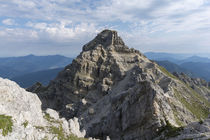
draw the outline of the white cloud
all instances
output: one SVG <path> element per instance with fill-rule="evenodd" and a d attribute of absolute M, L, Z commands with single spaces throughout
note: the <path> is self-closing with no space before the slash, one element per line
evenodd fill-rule
<path fill-rule="evenodd" d="M 49 51 L 50 53 L 49 47 L 55 47 L 54 53 L 59 52 L 63 53 L 67 53 L 67 51 L 63 50 L 64 51 L 59 50 L 60 47 L 60 49 L 67 46 L 71 46 L 68 48 L 64 48 L 67 49 L 74 49 L 68 53 L 72 55 L 70 56 L 76 55 L 71 53 L 74 52 L 78 53 L 81 51 L 81 47 L 94 37 L 99 31 L 97 30 L 98 28 L 96 25 L 87 23 L 82 23 L 73 25 L 70 21 L 60 21 L 62 22 L 52 23 L 46 23 L 42 22 L 38 23 L 28 22 L 26 25 L 32 29 L 15 28 L 15 29 L 11 28 L 7 28 L 3 29 L 0 30 L 0 46 L 5 46 L 5 42 L 9 48 L 12 44 L 12 46 L 16 47 L 16 45 L 22 44 L 23 45 L 18 47 L 22 48 L 28 46 L 28 47 L 32 46 L 34 47 L 34 51 L 38 51 L 35 49 L 41 50 L 39 51 L 43 50 L 43 48 L 39 48 L 44 45 L 47 49 L 43 52 Z M 74 47 L 76 48 L 71 48 Z"/>
<path fill-rule="evenodd" d="M 37 24 L 32 24 L 31 27 L 35 28 L 33 29 L 38 29 L 42 30 L 46 29 L 47 25 L 46 23 L 35 23 Z"/>
<path fill-rule="evenodd" d="M 114 28 L 118 30 L 126 40 L 126 41 L 131 47 L 135 47 L 145 51 L 148 50 L 158 48 L 162 50 L 174 50 L 169 47 L 154 47 L 157 46 L 172 46 L 175 44 L 182 46 L 185 44 L 191 45 L 192 48 L 200 43 L 201 47 L 210 46 L 210 44 L 206 36 L 206 33 L 210 32 L 210 2 L 206 0 L 134 0 L 130 1 L 126 0 L 76 0 L 26 0 L 14 0 L 8 1 L 0 0 L 0 17 L 6 17 L 4 25 L 14 25 L 18 21 L 23 21 L 18 27 L 14 26 L 12 31 L 7 26 L 1 27 L 0 36 L 7 36 L 7 41 L 11 40 L 19 42 L 23 42 L 32 41 L 40 45 L 43 43 L 48 44 L 48 46 L 61 46 L 70 44 L 74 44 L 76 47 L 89 41 L 98 32 L 105 27 L 108 28 Z M 13 21 L 14 17 L 20 20 Z M 176 43 L 180 41 L 180 45 Z"/>
<path fill-rule="evenodd" d="M 36 40 L 38 37 L 38 35 L 36 31 L 35 30 L 31 30 L 19 28 L 4 28 L 6 29 L 1 29 L 0 35 L 2 40 L 3 41 L 8 42 L 6 41 L 11 42 L 9 41 L 17 42 L 15 41 L 19 42 L 22 42 Z"/>
<path fill-rule="evenodd" d="M 14 4 L 15 4 L 19 7 L 18 8 L 24 9 L 28 9 L 35 8 L 36 7 L 36 3 L 32 1 L 26 0 L 12 0 Z"/>
<path fill-rule="evenodd" d="M 184 17 L 185 12 L 187 12 L 191 11 L 192 14 L 193 12 L 192 10 L 200 9 L 202 5 L 203 5 L 206 0 L 177 0 L 175 1 L 170 1 L 164 6 L 155 10 L 152 12 L 152 16 L 156 17 L 165 16 L 175 15 L 179 14 L 183 14 Z"/>
<path fill-rule="evenodd" d="M 5 19 L 1 22 L 6 25 L 11 25 L 9 26 L 14 25 L 16 24 L 14 20 L 12 19 Z"/>
<path fill-rule="evenodd" d="M 73 24 L 71 23 L 73 22 L 66 20 L 64 20 L 59 22 L 54 23 L 50 23 L 48 24 L 43 22 L 39 23 L 34 23 L 30 22 L 26 23 L 26 26 L 30 27 L 37 31 L 39 37 L 43 39 L 43 38 L 54 41 L 61 42 L 71 42 L 77 40 L 77 41 L 82 40 L 83 40 L 88 37 L 85 36 L 90 36 L 95 35 L 98 31 L 96 25 L 87 23 Z"/>

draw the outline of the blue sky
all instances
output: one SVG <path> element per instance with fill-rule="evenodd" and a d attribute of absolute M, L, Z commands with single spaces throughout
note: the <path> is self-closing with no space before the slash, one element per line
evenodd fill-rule
<path fill-rule="evenodd" d="M 106 28 L 117 30 L 119 35 L 120 35 L 128 46 L 138 49 L 142 52 L 152 51 L 157 52 L 188 53 L 210 53 L 210 0 L 122 0 L 8 0 L 10 1 L 0 0 L 0 57 L 9 56 L 18 56 L 30 54 L 42 55 L 53 54 L 60 54 L 68 56 L 75 56 L 80 52 L 83 45 L 92 39 L 97 33 Z"/>

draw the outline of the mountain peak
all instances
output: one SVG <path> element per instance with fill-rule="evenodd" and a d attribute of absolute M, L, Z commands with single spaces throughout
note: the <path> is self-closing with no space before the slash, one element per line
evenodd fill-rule
<path fill-rule="evenodd" d="M 36 55 L 32 54 L 28 54 L 30 55 L 26 55 L 26 57 L 34 57 Z"/>
<path fill-rule="evenodd" d="M 126 45 L 125 44 L 121 38 L 120 36 L 119 38 L 117 31 L 113 30 L 110 30 L 106 29 L 104 30 L 97 35 L 94 39 L 85 45 L 84 44 L 83 51 L 87 51 L 95 48 L 99 46 L 101 46 L 106 49 L 109 48 L 113 48 L 118 46 L 119 48 L 119 46 L 123 47 L 128 48 L 124 46 Z"/>
<path fill-rule="evenodd" d="M 116 31 L 109 30 L 105 30 L 100 33 L 91 41 L 84 46 L 82 52 L 73 61 L 70 65 L 66 66 L 64 70 L 60 72 L 58 76 L 48 86 L 36 91 L 42 101 L 42 108 L 52 108 L 59 111 L 60 115 L 68 119 L 78 117 L 81 126 L 81 130 L 86 130 L 86 136 L 96 137 L 102 139 L 108 136 L 113 140 L 126 139 L 165 139 L 163 135 L 170 133 L 171 129 L 180 130 L 180 127 L 187 125 L 192 122 L 207 118 L 209 113 L 209 102 L 186 84 L 180 81 L 173 75 L 147 58 L 138 51 L 134 49 L 129 49 L 118 35 Z"/>

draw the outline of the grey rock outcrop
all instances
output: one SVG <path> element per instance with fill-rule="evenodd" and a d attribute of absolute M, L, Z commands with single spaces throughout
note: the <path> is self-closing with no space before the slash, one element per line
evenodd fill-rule
<path fill-rule="evenodd" d="M 146 58 L 143 54 L 136 50 L 128 48 L 123 41 L 118 35 L 116 31 L 104 30 L 91 41 L 84 46 L 82 51 L 73 62 L 60 72 L 56 79 L 51 82 L 44 90 L 36 90 L 37 94 L 43 102 L 43 108 L 52 108 L 58 111 L 60 115 L 70 119 L 77 117 L 80 124 L 80 129 L 86 131 L 86 136 L 97 137 L 95 138 L 106 139 L 108 135 L 110 139 L 115 140 L 123 139 L 128 140 L 144 139 L 149 140 L 160 136 L 177 128 L 185 126 L 191 123 L 207 117 L 209 113 L 210 104 L 206 99 L 186 84 L 181 81 L 163 68 Z M 170 138 L 170 135 L 164 135 L 164 138 Z M 33 89 L 37 89 L 35 86 Z"/>

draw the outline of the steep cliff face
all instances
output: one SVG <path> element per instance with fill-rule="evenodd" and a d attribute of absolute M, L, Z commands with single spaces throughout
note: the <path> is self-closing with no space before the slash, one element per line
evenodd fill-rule
<path fill-rule="evenodd" d="M 29 89 L 36 92 L 42 101 L 44 108 L 50 107 L 59 111 L 62 116 L 69 118 L 78 117 L 81 125 L 82 129 L 86 130 L 86 135 L 103 139 L 107 136 L 114 140 L 123 139 L 127 140 L 138 139 L 152 139 L 156 137 L 160 139 L 172 137 L 171 133 L 178 134 L 182 127 L 192 122 L 207 118 L 209 111 L 210 104 L 203 96 L 199 94 L 186 84 L 155 63 L 146 58 L 143 54 L 136 50 L 128 48 L 123 41 L 118 35 L 116 31 L 104 30 L 91 41 L 84 46 L 82 51 L 77 58 L 60 73 L 55 80 L 50 83 L 48 87 L 34 87 Z"/>

